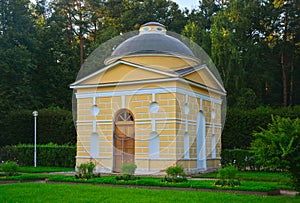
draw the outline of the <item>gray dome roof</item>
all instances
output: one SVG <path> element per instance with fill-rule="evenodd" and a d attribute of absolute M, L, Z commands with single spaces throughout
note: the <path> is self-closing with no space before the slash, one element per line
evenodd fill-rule
<path fill-rule="evenodd" d="M 194 55 L 190 49 L 183 43 L 177 39 L 173 37 L 166 35 L 162 34 L 150 33 L 149 34 L 145 34 L 132 37 L 122 43 L 116 48 L 112 54 L 112 57 L 141 53 L 165 53 L 178 54 L 186 56 L 191 56 L 193 57 Z"/>
<path fill-rule="evenodd" d="M 140 34 L 130 38 L 126 40 L 119 45 L 117 47 L 107 61 L 114 61 L 123 57 L 132 55 L 143 54 L 162 54 L 160 53 L 167 54 L 178 55 L 188 57 L 195 57 L 193 53 L 184 43 L 177 39 L 165 33 L 161 32 L 150 32 L 146 33 L 140 32 Z M 151 22 L 143 25 L 144 27 L 150 25 L 162 26 L 164 25 L 157 23 Z"/>

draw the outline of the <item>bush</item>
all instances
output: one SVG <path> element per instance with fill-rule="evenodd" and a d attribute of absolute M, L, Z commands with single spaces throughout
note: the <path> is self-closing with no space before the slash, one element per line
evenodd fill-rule
<path fill-rule="evenodd" d="M 184 169 L 182 166 L 171 166 L 169 167 L 168 167 L 166 171 L 167 175 L 173 177 L 171 178 L 175 178 L 181 176 L 185 176 Z"/>
<path fill-rule="evenodd" d="M 38 109 L 37 126 L 37 144 L 46 144 L 50 142 L 61 145 L 68 143 L 74 145 L 76 142 L 76 132 L 73 121 L 72 112 L 67 110 L 59 109 Z M 29 144 L 33 143 L 33 136 L 34 120 L 32 114 L 32 110 L 21 110 L 19 111 L 11 112 L 5 116 L 2 120 L 6 122 L 0 123 L 1 132 L 0 133 L 0 146 L 12 145 L 21 144 Z"/>
<path fill-rule="evenodd" d="M 256 162 L 255 155 L 254 151 L 250 150 L 236 149 L 225 149 L 221 151 L 221 162 L 222 166 L 229 166 L 233 164 L 240 170 L 258 170 L 262 167 L 257 163 Z"/>
<path fill-rule="evenodd" d="M 135 164 L 124 164 L 121 166 L 121 170 L 124 175 L 132 175 L 134 174 L 137 167 Z"/>
<path fill-rule="evenodd" d="M 19 166 L 16 162 L 10 161 L 5 161 L 7 162 L 3 163 L 1 168 L 5 175 L 8 176 L 13 176 L 18 174 L 17 171 L 18 173 Z"/>
<path fill-rule="evenodd" d="M 272 117 L 272 123 L 270 123 L 266 129 L 261 129 L 261 131 L 254 133 L 255 140 L 253 141 L 252 146 L 253 149 L 257 158 L 257 161 L 267 167 L 275 169 L 283 169 L 287 171 L 291 175 L 297 190 L 300 190 L 300 130 L 300 119 L 298 118 L 293 120 L 289 118 L 278 117 Z"/>
<path fill-rule="evenodd" d="M 225 186 L 232 187 L 240 185 L 240 181 L 235 179 L 237 174 L 238 170 L 235 166 L 232 165 L 227 167 L 221 168 L 219 169 L 218 174 L 218 178 L 221 178 L 215 182 L 215 185 Z"/>
<path fill-rule="evenodd" d="M 221 179 L 233 179 L 235 178 L 238 171 L 238 170 L 235 166 L 231 165 L 233 166 L 223 167 L 225 168 L 220 168 L 218 172 L 218 177 Z"/>
<path fill-rule="evenodd" d="M 167 176 L 162 179 L 162 182 L 171 182 L 176 183 L 181 182 L 185 182 L 187 181 L 186 176 L 186 174 L 184 172 L 184 168 L 181 166 L 171 166 L 169 167 L 168 167 L 166 171 L 167 175 Z"/>
<path fill-rule="evenodd" d="M 95 175 L 94 172 L 95 167 L 96 165 L 92 162 L 88 162 L 90 163 L 85 163 L 79 164 L 81 165 L 77 167 L 78 171 L 78 174 L 75 175 L 76 179 L 88 179 L 96 177 L 100 177 L 100 174 Z"/>
<path fill-rule="evenodd" d="M 296 106 L 294 107 L 273 109 L 269 107 L 259 107 L 255 109 L 250 110 L 246 110 L 234 108 L 228 108 L 227 111 L 226 120 L 223 132 L 222 133 L 222 149 L 236 149 L 234 148 L 243 149 L 251 149 L 251 143 L 254 139 L 253 134 L 254 131 L 259 131 L 260 127 L 265 128 L 269 125 L 267 124 L 273 121 L 271 115 L 277 115 L 283 117 L 289 117 L 293 119 L 300 117 L 300 106 Z"/>
<path fill-rule="evenodd" d="M 127 181 L 132 180 L 136 180 L 140 178 L 134 176 L 133 174 L 134 174 L 137 167 L 135 164 L 124 164 L 121 166 L 121 170 L 123 175 L 121 176 L 116 176 L 116 180 L 121 181 L 119 180 Z"/>
<path fill-rule="evenodd" d="M 54 143 L 45 145 L 37 145 L 37 166 L 46 166 L 67 167 L 75 167 L 76 146 L 62 145 L 52 144 Z M 34 145 L 27 145 L 21 144 L 14 146 L 8 146 L 0 147 L 0 160 L 9 161 L 14 161 L 18 160 L 18 163 L 21 165 L 29 166 L 33 165 L 34 151 Z"/>

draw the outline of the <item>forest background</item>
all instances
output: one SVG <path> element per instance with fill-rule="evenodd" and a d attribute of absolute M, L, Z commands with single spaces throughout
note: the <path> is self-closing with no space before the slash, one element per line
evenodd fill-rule
<path fill-rule="evenodd" d="M 0 111 L 2 115 L 0 119 L 0 126 L 5 125 L 8 121 L 7 115 L 17 111 L 43 109 L 62 109 L 68 111 L 72 111 L 72 91 L 68 85 L 74 82 L 81 66 L 89 55 L 100 45 L 110 39 L 121 34 L 138 29 L 140 25 L 150 21 L 156 21 L 165 25 L 169 31 L 184 35 L 202 47 L 213 60 L 220 74 L 227 92 L 227 104 L 229 109 L 237 109 L 250 110 L 262 106 L 268 106 L 272 108 L 295 106 L 300 104 L 300 22 L 299 18 L 300 10 L 300 2 L 295 0 L 205 0 L 199 1 L 199 7 L 192 10 L 182 9 L 174 2 L 169 0 L 38 0 L 34 3 L 29 0 L 5 0 L 0 2 Z M 2 127 L 1 138 L 8 136 Z"/>

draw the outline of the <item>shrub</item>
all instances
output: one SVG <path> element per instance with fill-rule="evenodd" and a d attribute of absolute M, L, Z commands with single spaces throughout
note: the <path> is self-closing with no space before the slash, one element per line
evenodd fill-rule
<path fill-rule="evenodd" d="M 232 165 L 227 167 L 221 168 L 219 169 L 218 173 L 218 177 L 222 179 L 233 179 L 235 178 L 238 171 L 238 169 L 234 166 Z"/>
<path fill-rule="evenodd" d="M 54 143 L 45 145 L 37 145 L 37 166 L 46 166 L 67 167 L 75 167 L 76 146 L 62 145 L 52 144 Z M 0 160 L 9 161 L 13 161 L 17 160 L 20 165 L 28 166 L 33 165 L 34 147 L 33 145 L 20 144 L 15 146 L 8 146 L 0 147 Z"/>
<path fill-rule="evenodd" d="M 67 110 L 57 108 L 55 109 L 42 109 L 38 110 L 39 114 L 37 118 L 37 140 L 38 144 L 46 144 L 52 142 L 60 145 L 68 143 L 72 144 L 72 145 L 76 143 L 76 132 L 73 121 L 72 112 Z M 20 143 L 24 144 L 28 144 L 33 143 L 33 134 L 34 120 L 32 114 L 32 110 L 21 110 L 9 112 L 3 119 L 3 123 L 0 122 L 0 126 L 1 130 L 0 135 L 0 146 L 11 145 L 15 145 Z M 14 126 L 18 126 L 17 128 Z"/>
<path fill-rule="evenodd" d="M 218 178 L 221 178 L 215 182 L 215 185 L 226 186 L 227 186 L 231 187 L 240 185 L 240 181 L 235 179 L 237 174 L 238 170 L 235 166 L 232 165 L 227 167 L 221 168 L 219 169 L 218 174 Z"/>
<path fill-rule="evenodd" d="M 255 140 L 252 143 L 252 147 L 255 152 L 256 157 L 258 162 L 262 164 L 266 167 L 269 167 L 275 169 L 282 169 L 286 170 L 290 174 L 295 185 L 297 190 L 300 190 L 300 130 L 300 119 L 298 118 L 293 120 L 289 118 L 285 118 L 277 116 L 272 118 L 272 123 L 270 123 L 266 129 L 261 128 L 261 131 L 254 133 Z"/>
<path fill-rule="evenodd" d="M 94 172 L 95 167 L 96 165 L 92 162 L 88 162 L 90 163 L 85 163 L 79 164 L 81 165 L 77 167 L 78 171 L 78 172 L 79 173 L 74 176 L 78 179 L 89 179 L 94 177 L 98 177 L 101 175 L 99 174 L 95 175 Z"/>
<path fill-rule="evenodd" d="M 233 164 L 240 170 L 259 170 L 261 166 L 257 163 L 256 164 L 255 154 L 253 150 L 235 149 L 223 149 L 221 152 L 221 162 L 222 166 L 229 166 Z"/>
<path fill-rule="evenodd" d="M 167 176 L 162 179 L 162 182 L 171 182 L 175 183 L 180 182 L 185 182 L 187 181 L 186 176 L 185 172 L 184 174 L 184 168 L 182 166 L 176 165 L 178 166 L 172 166 L 168 167 L 166 171 L 167 175 Z"/>
<path fill-rule="evenodd" d="M 18 173 L 19 166 L 16 162 L 10 161 L 5 161 L 7 162 L 3 163 L 1 168 L 5 175 L 9 176 L 13 176 L 18 174 L 17 171 Z"/>
<path fill-rule="evenodd" d="M 134 174 L 137 167 L 135 164 L 124 164 L 121 166 L 121 170 L 124 175 L 132 175 Z"/>
<path fill-rule="evenodd" d="M 226 120 L 223 132 L 222 133 L 222 149 L 233 149 L 237 148 L 242 149 L 248 149 L 251 147 L 251 143 L 254 139 L 253 134 L 254 131 L 259 131 L 260 127 L 265 128 L 269 125 L 267 124 L 273 121 L 271 115 L 275 115 L 283 117 L 289 117 L 293 119 L 300 117 L 300 106 L 296 106 L 294 107 L 273 109 L 269 107 L 259 107 L 255 109 L 247 110 L 235 108 L 228 108 L 226 115 Z"/>
<path fill-rule="evenodd" d="M 116 180 L 120 181 L 123 180 L 123 181 L 136 180 L 140 178 L 134 176 L 133 174 L 134 174 L 137 167 L 135 164 L 124 164 L 121 166 L 121 170 L 123 175 L 121 176 L 116 176 Z"/>
<path fill-rule="evenodd" d="M 171 178 L 175 178 L 181 176 L 185 176 L 184 169 L 182 166 L 171 166 L 169 167 L 168 167 L 166 171 L 167 175 L 173 177 Z"/>

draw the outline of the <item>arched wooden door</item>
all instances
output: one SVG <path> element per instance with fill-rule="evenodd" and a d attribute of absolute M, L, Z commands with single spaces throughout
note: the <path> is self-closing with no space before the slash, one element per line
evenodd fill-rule
<path fill-rule="evenodd" d="M 134 163 L 135 149 L 135 127 L 134 118 L 132 112 L 127 109 L 121 109 L 116 113 L 114 121 L 114 136 L 113 140 L 114 144 L 113 167 L 113 171 L 116 172 L 120 172 L 120 171 L 122 164 L 125 164 Z"/>

